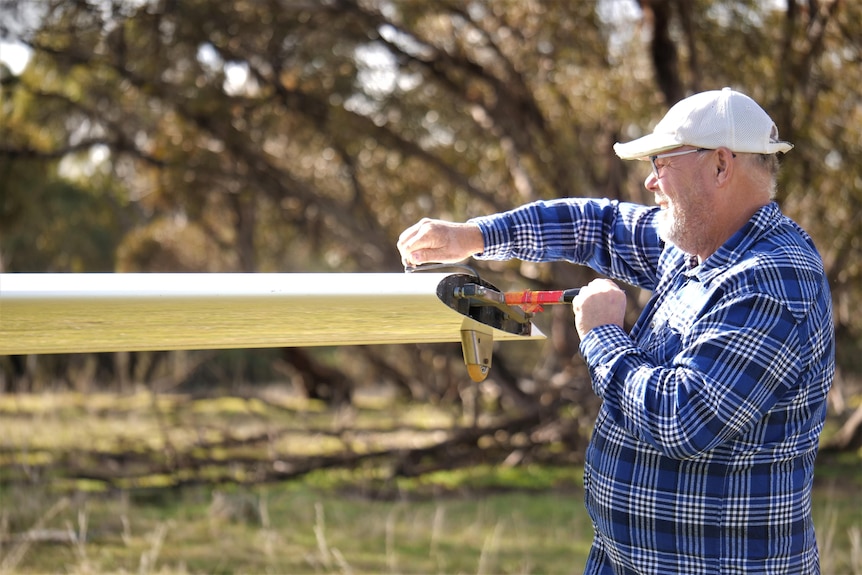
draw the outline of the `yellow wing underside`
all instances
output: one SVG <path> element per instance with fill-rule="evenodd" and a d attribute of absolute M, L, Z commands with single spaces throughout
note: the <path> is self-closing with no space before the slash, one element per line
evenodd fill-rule
<path fill-rule="evenodd" d="M 462 330 L 490 335 L 495 342 L 544 338 L 531 323 L 524 333 L 516 334 L 482 323 L 455 310 L 442 300 L 437 290 L 450 275 L 435 273 L 397 274 L 0 274 L 0 355 L 14 354 L 326 346 L 445 342 L 462 342 Z"/>

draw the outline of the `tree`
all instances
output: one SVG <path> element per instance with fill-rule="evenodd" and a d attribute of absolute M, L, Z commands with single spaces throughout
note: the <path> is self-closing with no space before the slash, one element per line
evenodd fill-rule
<path fill-rule="evenodd" d="M 694 91 L 731 85 L 761 101 L 796 148 L 786 159 L 778 196 L 787 212 L 811 232 L 824 255 L 834 292 L 842 368 L 858 370 L 853 351 L 862 339 L 862 322 L 851 313 L 860 297 L 860 224 L 855 217 L 862 197 L 859 131 L 862 108 L 858 91 L 862 8 L 857 3 L 821 0 L 789 0 L 785 6 L 754 0 L 596 0 L 592 2 L 495 1 L 333 0 L 306 3 L 281 0 L 102 2 L 48 0 L 38 4 L 38 24 L 27 28 L 21 3 L 4 3 L 21 24 L 18 35 L 34 49 L 33 62 L 10 90 L 35 103 L 4 138 L 0 159 L 51 160 L 96 149 L 108 151 L 99 167 L 112 185 L 87 191 L 113 206 L 113 224 L 123 231 L 114 266 L 120 270 L 230 271 L 401 271 L 394 243 L 400 230 L 424 215 L 462 219 L 540 199 L 568 195 L 609 197 L 649 203 L 642 185 L 647 166 L 617 161 L 612 143 L 641 135 L 677 100 Z M 457 348 L 434 346 L 383 353 L 373 348 L 304 353 L 288 363 L 310 375 L 325 363 L 353 384 L 373 376 L 394 381 L 409 393 L 458 396 L 431 368 L 416 370 L 417 357 L 454 374 L 461 360 Z M 553 337 L 538 359 L 498 354 L 493 379 L 513 404 L 536 406 L 544 397 L 560 401 L 567 381 L 576 401 L 588 404 L 590 395 L 566 314 L 553 317 Z M 568 288 L 588 280 L 590 273 L 564 264 L 481 263 L 481 272 L 501 287 Z M 13 262 L 19 250 L 3 239 L 2 252 Z M 632 289 L 632 316 L 645 298 Z M 4 109 L 6 122 L 22 108 Z"/>

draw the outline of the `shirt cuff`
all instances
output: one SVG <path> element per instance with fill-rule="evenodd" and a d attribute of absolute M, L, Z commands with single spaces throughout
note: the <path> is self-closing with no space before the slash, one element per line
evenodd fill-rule
<path fill-rule="evenodd" d="M 599 398 L 604 398 L 605 393 L 612 379 L 614 371 L 620 357 L 627 354 L 635 347 L 631 337 L 619 326 L 610 324 L 596 327 L 590 330 L 582 339 L 579 346 L 580 352 L 590 370 L 593 389 Z"/>
<path fill-rule="evenodd" d="M 483 252 L 473 255 L 478 259 L 506 259 L 510 258 L 512 242 L 507 223 L 503 215 L 497 213 L 497 215 L 477 217 L 467 221 L 470 223 L 477 224 L 483 236 L 484 248 Z"/>

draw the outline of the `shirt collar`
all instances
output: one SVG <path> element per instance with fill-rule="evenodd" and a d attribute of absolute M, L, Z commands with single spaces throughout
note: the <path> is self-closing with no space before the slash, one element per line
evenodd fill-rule
<path fill-rule="evenodd" d="M 739 261 L 751 246 L 779 225 L 779 220 L 782 214 L 776 202 L 772 202 L 760 208 L 745 225 L 736 232 L 717 250 L 704 261 L 697 266 L 697 258 L 693 256 L 689 259 L 685 275 L 703 283 L 707 283 L 729 266 Z"/>

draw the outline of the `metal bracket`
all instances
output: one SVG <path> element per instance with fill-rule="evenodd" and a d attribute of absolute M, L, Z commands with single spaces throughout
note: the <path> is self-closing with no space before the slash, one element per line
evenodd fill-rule
<path fill-rule="evenodd" d="M 520 307 L 507 305 L 504 294 L 492 288 L 474 283 L 467 283 L 453 289 L 453 298 L 461 300 L 467 300 L 470 307 L 491 307 L 501 311 L 505 320 L 513 320 L 520 324 L 528 324 L 532 315 Z M 486 333 L 475 330 L 461 330 L 462 350 L 468 374 L 473 381 L 478 383 L 485 380 L 490 371 L 493 352 L 493 336 L 492 332 Z"/>
<path fill-rule="evenodd" d="M 449 275 L 438 284 L 437 295 L 448 306 L 463 315 L 491 328 L 518 335 L 528 335 L 532 332 L 531 315 L 518 305 L 506 305 L 504 294 L 497 290 L 495 286 L 478 278 L 464 275 Z"/>
<path fill-rule="evenodd" d="M 525 324 L 529 322 L 532 315 L 519 306 L 513 306 L 506 303 L 504 293 L 498 291 L 488 287 L 472 283 L 468 283 L 462 286 L 453 288 L 453 296 L 457 299 L 467 299 L 471 306 L 491 306 L 496 308 L 503 312 L 506 318 Z"/>
<path fill-rule="evenodd" d="M 473 381 L 478 383 L 485 380 L 490 371 L 493 352 L 493 333 L 485 333 L 475 330 L 461 330 L 462 350 L 468 374 Z"/>
<path fill-rule="evenodd" d="M 494 330 L 500 330 L 508 333 L 527 336 L 532 333 L 531 314 L 518 305 L 508 305 L 505 301 L 505 295 L 490 284 L 479 278 L 460 274 L 445 277 L 438 286 L 437 295 L 447 305 L 467 318 L 461 330 L 462 351 L 469 376 L 475 382 L 481 382 L 488 376 L 491 367 L 494 339 Z"/>

